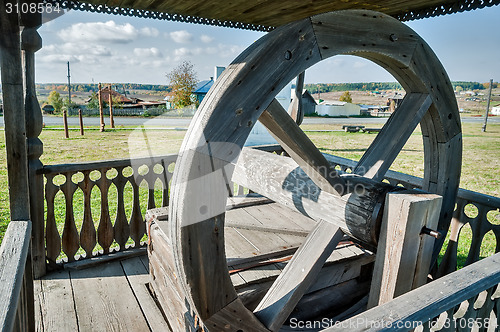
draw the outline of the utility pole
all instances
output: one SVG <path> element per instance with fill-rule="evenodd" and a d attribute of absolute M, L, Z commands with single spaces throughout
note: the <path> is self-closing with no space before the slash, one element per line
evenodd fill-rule
<path fill-rule="evenodd" d="M 103 111 L 103 105 L 102 94 L 101 83 L 99 83 L 98 86 L 98 96 L 99 104 L 100 122 L 100 132 L 104 132 L 105 131 L 105 127 Z"/>
<path fill-rule="evenodd" d="M 71 91 L 70 74 L 70 64 L 68 60 L 67 65 L 67 69 L 68 77 L 67 75 L 68 81 L 68 101 L 69 99 L 68 105 L 68 109 L 70 104 L 71 106 Z"/>
<path fill-rule="evenodd" d="M 493 79 L 490 79 L 489 92 L 488 91 L 487 104 L 485 118 L 484 123 L 482 128 L 482 132 L 486 132 L 487 123 L 489 110 L 491 97 L 493 81 Z"/>

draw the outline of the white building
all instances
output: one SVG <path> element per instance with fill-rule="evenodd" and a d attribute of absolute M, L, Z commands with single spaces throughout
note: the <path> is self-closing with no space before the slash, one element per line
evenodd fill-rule
<path fill-rule="evenodd" d="M 491 112 L 491 114 L 496 115 L 500 115 L 500 105 L 496 105 L 498 106 L 492 107 Z"/>
<path fill-rule="evenodd" d="M 327 101 L 322 102 L 316 106 L 316 114 L 323 116 L 347 116 L 360 115 L 361 108 L 359 105 L 340 101 Z"/>

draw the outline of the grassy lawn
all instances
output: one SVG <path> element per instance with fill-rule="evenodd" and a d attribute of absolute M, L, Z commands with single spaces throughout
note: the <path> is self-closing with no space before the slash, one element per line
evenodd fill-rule
<path fill-rule="evenodd" d="M 94 130 L 87 130 L 82 138 L 76 130 L 70 131 L 71 139 L 65 139 L 61 130 L 44 129 L 40 137 L 44 144 L 44 153 L 41 159 L 44 164 L 54 164 L 126 158 L 143 156 L 149 153 L 158 154 L 176 153 L 180 147 L 185 131 L 155 130 L 109 130 L 104 133 Z M 500 197 L 500 125 L 489 124 L 487 133 L 481 133 L 481 124 L 463 124 L 464 146 L 461 187 L 467 189 Z M 340 125 L 303 125 L 302 127 L 315 144 L 324 152 L 352 159 L 359 160 L 364 152 L 376 135 L 363 133 L 347 133 L 339 131 L 318 132 L 313 130 L 333 130 L 340 129 Z M 423 147 L 420 133 L 418 129 L 411 137 L 396 160 L 391 169 L 421 177 L 423 173 Z M 6 229 L 9 219 L 9 208 L 4 133 L 0 134 L 0 185 L 3 189 L 0 193 L 0 243 Z M 61 192 L 56 197 L 58 221 L 61 231 L 64 221 L 64 199 Z M 100 202 L 98 188 L 93 189 L 93 219 L 98 222 Z M 484 256 L 493 253 L 496 241 L 493 236 L 488 236 L 484 243 Z M 499 213 L 490 213 L 488 216 L 491 222 L 500 224 Z M 75 206 L 82 204 L 83 196 L 79 190 L 74 198 Z M 111 195 L 110 200 L 111 221 L 114 221 L 116 202 L 113 206 Z M 132 190 L 130 185 L 126 189 L 125 196 L 131 198 Z M 141 198 L 143 202 L 148 192 L 144 187 L 141 191 Z M 74 219 L 81 223 L 82 213 L 77 212 Z M 131 203 L 125 208 L 128 216 L 131 212 Z M 467 251 L 467 243 L 464 243 L 459 250 Z M 155 200 L 160 201 L 159 193 Z M 362 125 L 363 119 L 359 119 Z"/>

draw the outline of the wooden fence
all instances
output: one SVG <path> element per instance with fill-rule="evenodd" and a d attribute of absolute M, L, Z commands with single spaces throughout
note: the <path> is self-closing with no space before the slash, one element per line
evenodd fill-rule
<path fill-rule="evenodd" d="M 30 250 L 31 228 L 31 221 L 11 221 L 8 226 L 0 250 L 0 330 L 5 332 L 18 331 L 35 331 L 34 312 L 33 278 L 32 274 Z"/>

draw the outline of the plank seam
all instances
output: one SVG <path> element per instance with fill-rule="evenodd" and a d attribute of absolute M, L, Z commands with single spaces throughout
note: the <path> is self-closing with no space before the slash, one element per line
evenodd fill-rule
<path fill-rule="evenodd" d="M 71 271 L 68 271 L 68 274 L 71 287 L 71 291 L 73 302 L 73 307 L 75 314 L 76 323 L 78 330 L 78 332 L 80 332 L 79 320 L 78 313 L 76 305 L 75 297 L 74 288 L 71 275 Z"/>
<path fill-rule="evenodd" d="M 139 307 L 150 332 L 152 329 L 145 313 L 143 307 L 142 307 L 140 302 L 132 285 L 129 279 L 129 277 L 125 270 L 122 263 L 124 261 L 120 261 L 119 263 L 124 275 L 128 285 Z"/>

